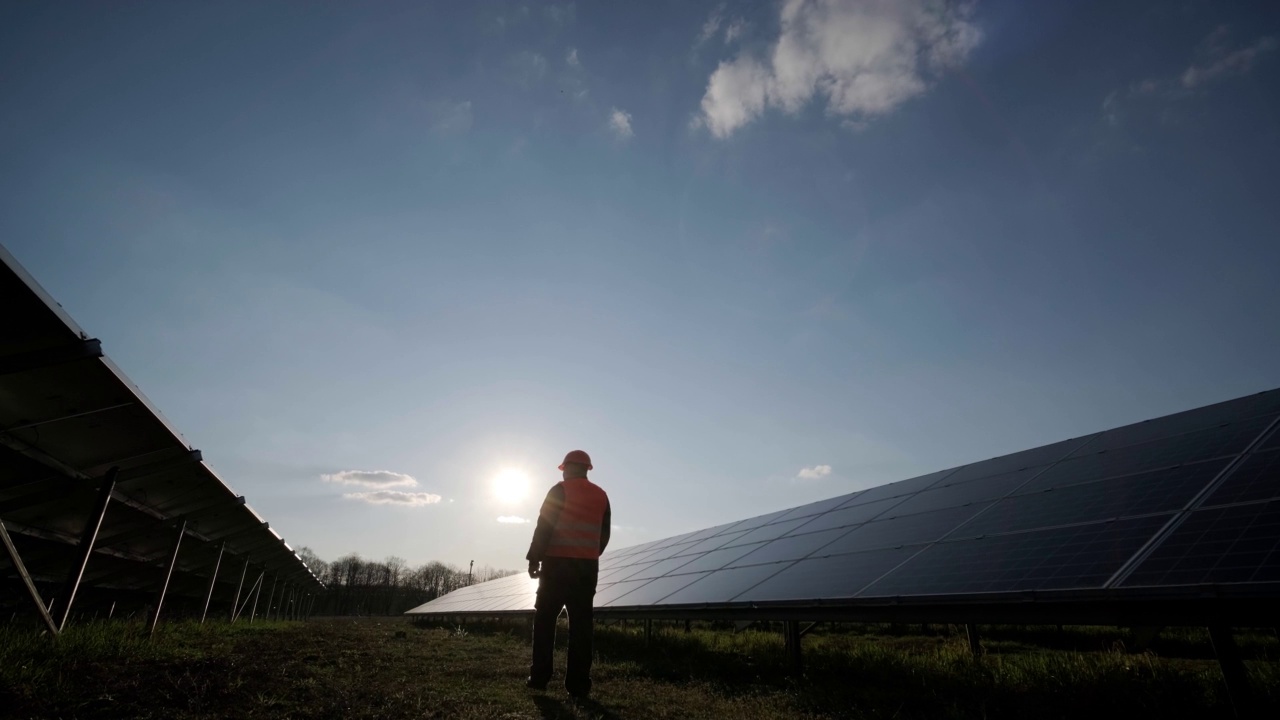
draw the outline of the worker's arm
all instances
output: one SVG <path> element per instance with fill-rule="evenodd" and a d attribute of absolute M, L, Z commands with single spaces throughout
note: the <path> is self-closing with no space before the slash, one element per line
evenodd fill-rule
<path fill-rule="evenodd" d="M 557 482 L 547 494 L 541 507 L 530 547 L 526 557 L 530 564 L 530 569 L 534 570 L 533 563 L 539 563 L 543 560 L 552 536 L 552 532 L 557 522 L 565 503 L 565 492 L 563 486 Z"/>
<path fill-rule="evenodd" d="M 606 498 L 606 505 L 602 521 L 600 536 L 600 543 L 599 550 L 602 555 L 609 543 L 611 532 L 611 506 Z"/>

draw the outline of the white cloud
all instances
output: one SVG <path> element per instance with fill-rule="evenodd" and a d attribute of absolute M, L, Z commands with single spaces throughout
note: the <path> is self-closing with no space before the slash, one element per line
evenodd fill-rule
<path fill-rule="evenodd" d="M 566 57 L 566 63 L 571 67 L 577 68 L 580 67 L 580 61 L 578 57 L 578 52 L 576 48 L 571 48 Z"/>
<path fill-rule="evenodd" d="M 725 44 L 729 44 L 742 37 L 746 29 L 746 22 L 741 18 L 735 18 L 724 31 L 724 40 Z"/>
<path fill-rule="evenodd" d="M 537 52 L 523 51 L 514 56 L 512 63 L 516 81 L 525 86 L 530 87 L 540 82 L 546 77 L 549 65 L 547 59 Z"/>
<path fill-rule="evenodd" d="M 1180 79 L 1181 84 L 1184 88 L 1193 89 L 1224 78 L 1248 73 L 1262 56 L 1275 50 L 1280 45 L 1274 37 L 1262 37 L 1251 45 L 1230 52 L 1223 44 L 1225 40 L 1225 28 L 1220 28 L 1207 39 L 1203 61 L 1199 64 L 1194 63 L 1185 70 Z"/>
<path fill-rule="evenodd" d="M 505 524 L 527 524 L 531 522 L 529 519 L 517 516 L 498 516 L 497 522 Z"/>
<path fill-rule="evenodd" d="M 610 128 L 620 139 L 625 140 L 630 139 L 634 134 L 631 124 L 632 114 L 614 107 L 611 112 L 608 123 Z"/>
<path fill-rule="evenodd" d="M 829 476 L 832 471 L 832 466 L 826 464 L 802 468 L 797 474 L 795 478 L 805 480 L 814 480 L 823 478 Z"/>
<path fill-rule="evenodd" d="M 402 487 L 413 487 L 417 485 L 416 479 L 406 474 L 383 470 L 366 471 L 358 470 L 349 470 L 331 474 L 321 474 L 321 479 L 325 482 L 340 484 L 379 488 Z"/>
<path fill-rule="evenodd" d="M 447 101 L 438 101 L 430 104 L 429 108 L 432 124 L 432 129 L 439 133 L 445 134 L 464 133 L 470 130 L 473 122 L 472 103 L 468 101 L 455 102 Z"/>
<path fill-rule="evenodd" d="M 695 43 L 695 47 L 704 44 L 714 36 L 720 29 L 724 19 L 725 4 L 723 3 L 714 8 L 706 20 L 698 37 Z"/>
<path fill-rule="evenodd" d="M 372 504 L 394 504 L 410 506 L 422 506 L 440 503 L 442 499 L 440 495 L 429 493 L 414 493 L 386 490 L 355 493 L 347 493 L 342 496 L 347 499 L 363 501 Z"/>
<path fill-rule="evenodd" d="M 767 59 L 745 54 L 721 63 L 711 75 L 701 106 L 702 123 L 717 137 L 724 138 L 759 115 L 768 105 L 795 114 L 817 95 L 825 97 L 827 113 L 857 121 L 885 114 L 924 91 L 929 80 L 962 63 L 982 37 L 977 27 L 970 20 L 972 4 L 934 0 L 785 0 L 780 15 L 781 32 Z"/>

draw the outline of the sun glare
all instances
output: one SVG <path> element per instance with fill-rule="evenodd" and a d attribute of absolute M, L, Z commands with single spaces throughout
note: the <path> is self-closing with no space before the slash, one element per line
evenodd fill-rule
<path fill-rule="evenodd" d="M 503 469 L 494 479 L 492 485 L 494 495 L 501 501 L 505 503 L 513 503 L 524 499 L 528 495 L 530 487 L 530 479 L 527 473 L 521 470 L 513 468 Z"/>

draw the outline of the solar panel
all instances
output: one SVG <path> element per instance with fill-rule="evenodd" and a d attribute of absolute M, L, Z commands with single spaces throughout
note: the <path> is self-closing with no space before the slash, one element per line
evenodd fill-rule
<path fill-rule="evenodd" d="M 110 359 L 4 249 L 0 248 L 0 417 L 0 517 L 18 552 L 16 559 L 0 554 L 1 577 L 13 577 L 20 561 L 40 588 L 59 593 L 78 564 L 82 534 L 98 520 L 101 497 L 109 497 L 80 586 L 87 592 L 97 590 L 154 592 L 158 571 L 167 568 L 180 527 L 184 537 L 168 586 L 169 597 L 205 597 L 214 563 L 226 553 L 224 567 L 230 567 L 231 555 L 253 563 L 253 573 L 270 573 L 295 587 L 316 588 L 321 585 L 289 546 L 214 471 Z M 216 588 L 235 585 L 240 573 L 225 569 Z"/>
<path fill-rule="evenodd" d="M 816 609 L 919 607 L 982 607 L 982 603 L 1026 603 L 1028 599 L 1061 597 L 1153 602 L 1172 589 L 1230 584 L 1279 597 L 1280 550 L 1280 391 L 1270 391 L 905 480 L 605 554 L 596 605 L 602 612 L 761 612 L 775 607 L 812 616 Z M 440 612 L 434 601 L 409 612 L 419 614 Z"/>

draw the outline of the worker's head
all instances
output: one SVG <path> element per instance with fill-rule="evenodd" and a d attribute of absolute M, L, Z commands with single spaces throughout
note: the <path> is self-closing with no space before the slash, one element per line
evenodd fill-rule
<path fill-rule="evenodd" d="M 563 473 L 563 479 L 579 478 L 583 478 L 587 477 L 587 472 L 593 468 L 590 457 L 585 451 L 579 450 L 575 450 L 566 454 L 565 458 L 559 468 Z"/>

